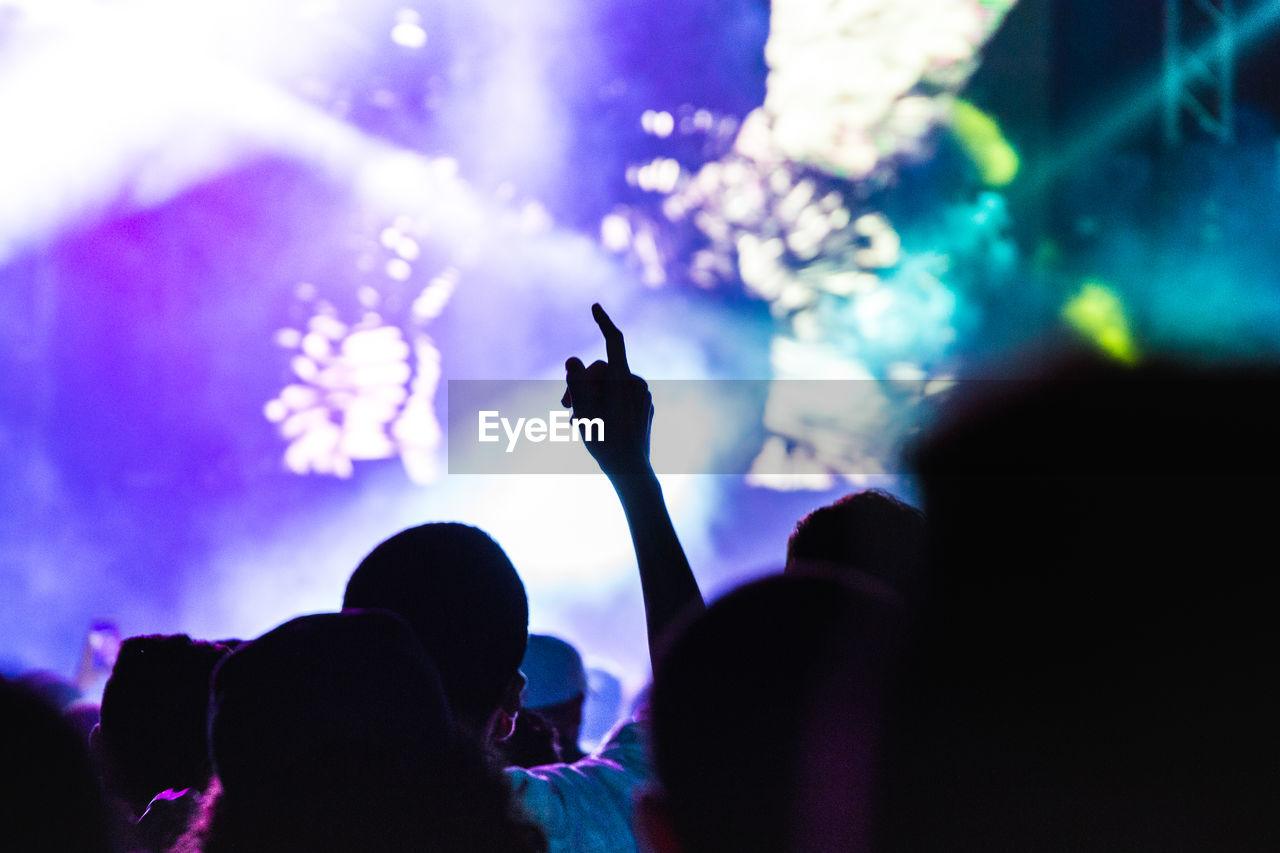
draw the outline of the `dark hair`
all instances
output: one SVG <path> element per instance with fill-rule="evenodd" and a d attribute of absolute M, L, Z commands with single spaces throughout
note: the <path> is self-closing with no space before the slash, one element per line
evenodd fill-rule
<path fill-rule="evenodd" d="M 827 831 L 834 823 L 855 821 L 848 812 L 861 806 L 841 780 L 870 766 L 858 756 L 872 754 L 878 697 L 892 657 L 891 608 L 830 579 L 778 576 L 746 585 L 714 603 L 680 633 L 660 661 L 655 674 L 651 703 L 655 763 L 673 829 L 690 851 L 779 851 L 797 834 Z M 811 759 L 816 753 L 833 762 L 834 771 L 814 787 Z M 834 799 L 832 812 L 815 818 L 803 811 L 805 800 Z M 800 826 L 814 819 L 827 824 L 818 828 Z"/>
<path fill-rule="evenodd" d="M 479 745 L 457 737 L 435 668 L 407 625 L 391 612 L 348 611 L 297 618 L 245 645 L 220 665 L 214 677 L 209 729 L 217 782 L 196 823 L 177 848 L 186 851 L 380 851 L 542 851 L 546 843 L 539 830 L 515 814 L 509 790 L 497 769 L 488 765 Z"/>
<path fill-rule="evenodd" d="M 86 744 L 58 711 L 27 690 L 0 678 L 0 762 L 0 840 L 7 850 L 56 850 L 68 853 L 107 853 L 111 848 L 107 807 L 91 766 Z"/>
<path fill-rule="evenodd" d="M 149 635 L 125 639 L 103 693 L 98 737 L 102 745 L 104 780 L 109 791 L 127 802 L 137 816 L 155 795 L 167 789 L 204 788 L 211 774 L 205 725 L 209 696 L 209 681 L 215 666 L 230 650 L 224 645 L 192 640 L 188 635 Z"/>
<path fill-rule="evenodd" d="M 787 550 L 787 572 L 805 571 L 805 565 L 813 563 L 845 567 L 856 572 L 864 572 L 882 581 L 900 595 L 914 598 L 924 580 L 927 557 L 926 524 L 924 514 L 914 507 L 881 490 L 867 490 L 847 495 L 829 505 L 814 510 L 798 522 L 788 541 Z"/>
<path fill-rule="evenodd" d="M 348 581 L 343 608 L 383 608 L 403 616 L 434 661 L 455 714 L 473 721 L 486 716 L 499 706 L 504 690 L 517 672 L 527 644 L 528 609 L 525 588 L 506 554 L 492 538 L 478 528 L 456 523 L 433 523 L 407 529 L 378 545 L 361 563 Z"/>

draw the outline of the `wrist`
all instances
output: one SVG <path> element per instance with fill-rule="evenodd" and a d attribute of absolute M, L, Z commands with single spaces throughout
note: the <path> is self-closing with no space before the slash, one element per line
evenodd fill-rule
<path fill-rule="evenodd" d="M 640 455 L 623 457 L 600 465 L 602 470 L 617 490 L 632 489 L 641 485 L 657 482 L 656 476 L 647 455 Z"/>

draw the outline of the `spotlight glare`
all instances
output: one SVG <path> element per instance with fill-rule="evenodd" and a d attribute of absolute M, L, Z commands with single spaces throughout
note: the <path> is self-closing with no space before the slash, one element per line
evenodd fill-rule
<path fill-rule="evenodd" d="M 1072 327 L 1106 354 L 1123 364 L 1135 364 L 1139 357 L 1138 349 L 1131 333 L 1123 302 L 1113 290 L 1100 283 L 1091 281 L 1085 283 L 1078 294 L 1063 307 L 1062 316 Z"/>
<path fill-rule="evenodd" d="M 422 48 L 427 43 L 427 33 L 419 24 L 408 22 L 399 22 L 391 30 L 391 39 L 395 44 L 412 49 Z"/>

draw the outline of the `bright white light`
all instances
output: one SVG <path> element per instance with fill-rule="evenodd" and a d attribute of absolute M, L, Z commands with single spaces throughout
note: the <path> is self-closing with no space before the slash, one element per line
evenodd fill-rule
<path fill-rule="evenodd" d="M 892 155 L 916 138 L 939 117 L 915 102 L 898 111 L 900 99 L 920 100 L 908 95 L 920 81 L 954 92 L 973 70 L 967 64 L 1015 0 L 862 0 L 834 3 L 829 0 L 780 0 L 773 4 L 770 38 L 766 50 L 770 72 L 765 110 L 772 126 L 772 144 L 787 158 L 857 176 L 867 174 L 881 157 Z M 758 138 L 751 148 L 769 147 L 769 142 Z M 885 140 L 880 148 L 871 143 L 872 138 Z"/>
<path fill-rule="evenodd" d="M 427 33 L 421 26 L 415 23 L 402 22 L 396 24 L 391 31 L 391 40 L 398 45 L 408 48 L 417 49 L 425 46 L 427 39 Z"/>
<path fill-rule="evenodd" d="M 611 251 L 620 252 L 626 250 L 630 244 L 632 234 L 630 225 L 625 217 L 618 214 L 610 213 L 603 218 L 601 224 L 601 240 L 604 246 Z"/>
<path fill-rule="evenodd" d="M 432 279 L 415 300 L 412 306 L 413 315 L 417 321 L 424 322 L 435 318 L 440 315 L 451 297 L 456 286 L 458 277 L 454 269 Z"/>
<path fill-rule="evenodd" d="M 407 261 L 413 261 L 418 259 L 420 255 L 420 248 L 418 243 L 410 237 L 405 236 L 397 240 L 394 248 L 398 255 Z"/>
<path fill-rule="evenodd" d="M 431 477 L 430 466 L 422 461 L 438 451 L 440 430 L 429 405 L 439 380 L 439 354 L 426 338 L 419 341 L 413 349 L 404 341 L 400 328 L 389 326 L 358 327 L 352 330 L 323 313 L 312 318 L 309 332 L 300 340 L 301 353 L 293 357 L 292 366 L 298 381 L 290 384 L 263 408 L 266 419 L 280 425 L 280 433 L 289 443 L 284 456 L 285 467 L 299 474 L 316 473 L 347 477 L 353 472 L 353 460 L 390 458 L 399 454 L 411 454 L 415 471 Z M 412 430 L 400 422 L 408 417 Z"/>
<path fill-rule="evenodd" d="M 264 405 L 264 416 L 269 422 L 276 423 L 283 421 L 288 414 L 288 408 L 281 400 L 273 399 Z"/>
<path fill-rule="evenodd" d="M 412 266 L 402 258 L 397 257 L 389 260 L 386 264 L 386 273 L 389 278 L 398 281 L 406 281 L 412 276 Z"/>
<path fill-rule="evenodd" d="M 854 231 L 869 242 L 868 246 L 855 252 L 855 259 L 863 269 L 880 269 L 890 267 L 898 263 L 901 256 L 901 239 L 885 217 L 879 213 L 864 215 L 854 222 Z"/>
<path fill-rule="evenodd" d="M 642 115 L 641 122 L 643 129 L 648 133 L 661 138 L 668 137 L 673 132 L 675 124 L 674 118 L 669 112 L 661 111 L 646 110 Z"/>
<path fill-rule="evenodd" d="M 226 0 L 216 3 L 173 3 L 156 0 L 117 0 L 111 3 L 63 2 L 27 2 L 8 32 L 0 72 L 0 110 L 6 129 L 0 144 L 0 245 L 11 251 L 128 190 L 140 205 L 159 204 L 191 183 L 237 162 L 247 150 L 282 143 L 285 150 L 316 154 L 317 118 L 270 82 L 284 77 L 311 53 L 326 51 L 324 44 L 294 44 L 282 51 L 280 33 L 287 30 L 295 11 L 294 4 L 277 0 Z M 332 123 L 321 121 L 326 157 L 338 153 L 360 135 L 350 130 L 335 135 Z"/>
<path fill-rule="evenodd" d="M 291 349 L 296 348 L 301 344 L 302 335 L 297 329 L 286 329 L 277 330 L 275 337 L 276 344 L 281 347 Z"/>
<path fill-rule="evenodd" d="M 433 209 L 452 233 L 477 230 L 483 206 L 456 177 L 456 161 L 421 157 L 375 140 L 285 91 L 294 71 L 323 55 L 333 71 L 327 43 L 293 40 L 282 51 L 280 35 L 292 26 L 299 10 L 291 0 L 228 0 L 209 4 L 130 0 L 55 5 L 33 2 L 8 34 L 0 68 L 0 110 L 6 129 L 0 144 L 0 261 L 26 244 L 109 201 L 129 194 L 141 206 L 159 205 L 198 180 L 233 166 L 245 156 L 271 150 L 317 166 L 345 182 L 352 181 L 378 209 Z M 343 15 L 374 15 L 376 8 L 361 8 Z"/>
<path fill-rule="evenodd" d="M 646 165 L 639 167 L 636 177 L 636 183 L 642 189 L 663 193 L 669 193 L 675 189 L 681 174 L 681 169 L 678 161 L 670 158 L 657 158 Z"/>

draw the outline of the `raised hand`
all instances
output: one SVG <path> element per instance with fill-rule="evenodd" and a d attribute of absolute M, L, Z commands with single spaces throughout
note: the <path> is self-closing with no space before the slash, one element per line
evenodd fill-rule
<path fill-rule="evenodd" d="M 647 628 L 651 655 L 661 633 L 683 613 L 704 606 L 702 596 L 671 521 L 658 480 L 649 463 L 649 439 L 653 410 L 650 393 L 644 380 L 629 371 L 623 334 L 597 303 L 591 309 L 605 340 L 607 361 L 597 361 L 586 368 L 578 357 L 566 361 L 567 391 L 561 402 L 579 419 L 600 418 L 604 423 L 604 442 L 586 442 L 588 448 L 616 490 L 626 516 L 637 560 L 645 607 Z"/>
<path fill-rule="evenodd" d="M 587 448 L 606 475 L 642 473 L 649 470 L 650 429 L 653 415 L 651 395 L 644 380 L 631 373 L 628 365 L 623 334 L 599 304 L 594 304 L 591 312 L 605 339 L 607 361 L 597 361 L 586 368 L 577 356 L 565 361 L 567 389 L 561 403 L 572 409 L 575 418 L 581 420 L 599 419 L 604 423 L 603 441 L 585 441 Z M 588 431 L 583 428 L 583 437 L 588 438 Z"/>

